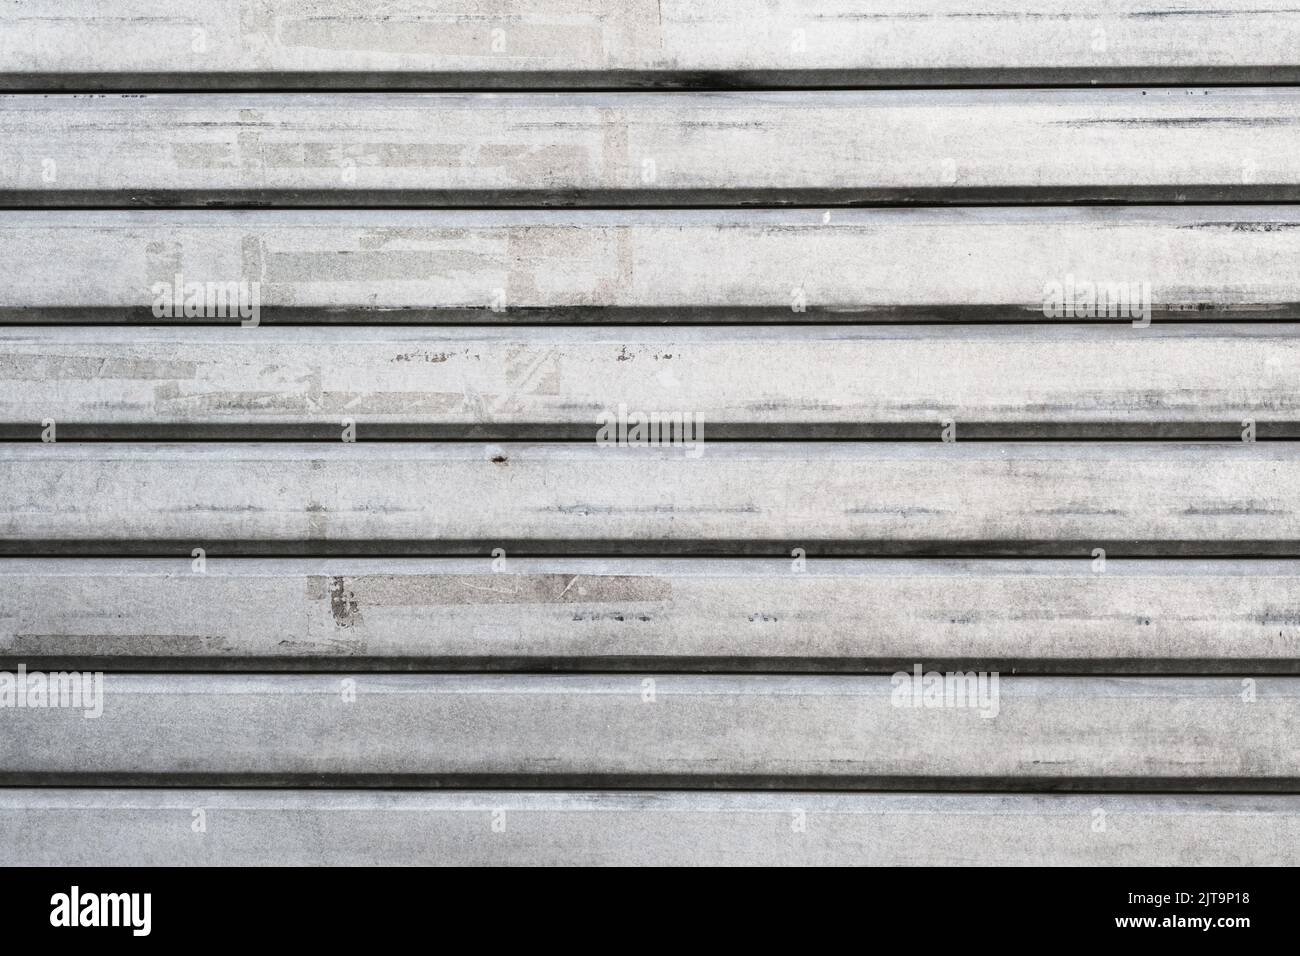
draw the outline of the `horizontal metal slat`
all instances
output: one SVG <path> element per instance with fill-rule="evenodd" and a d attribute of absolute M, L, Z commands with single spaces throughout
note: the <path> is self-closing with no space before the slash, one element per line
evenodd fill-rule
<path fill-rule="evenodd" d="M 376 322 L 678 322 L 1103 321 L 1129 323 L 1151 319 L 1300 318 L 1300 280 L 1291 265 L 1300 259 L 1300 210 L 1280 206 L 1078 207 L 803 210 L 522 210 L 488 211 L 338 210 L 41 211 L 0 213 L 1 322 Z"/>
<path fill-rule="evenodd" d="M 1227 325 L 1133 328 L 1127 326 L 803 327 L 333 328 L 0 328 L 0 437 L 38 438 L 52 419 L 58 438 L 191 439 L 341 439 L 345 419 L 360 439 L 561 439 L 594 441 L 603 426 L 637 416 L 691 416 L 705 439 L 899 438 L 940 440 L 949 421 L 959 438 L 1240 438 L 1253 426 L 1257 438 L 1300 438 L 1300 325 Z"/>
<path fill-rule="evenodd" d="M 15 865 L 743 865 L 1295 865 L 1300 859 L 1300 796 L 1248 796 L 716 793 L 410 792 L 0 789 L 0 831 Z"/>
<path fill-rule="evenodd" d="M 801 443 L 705 443 L 651 445 L 389 444 L 384 443 L 167 445 L 36 443 L 0 445 L 0 554 L 190 554 L 195 547 L 221 554 L 480 554 L 501 546 L 510 553 L 749 554 L 871 555 L 1084 556 L 1101 547 L 1114 557 L 1183 554 L 1210 556 L 1300 555 L 1300 448 L 1278 443 L 1169 444 Z"/>
<path fill-rule="evenodd" d="M 1300 754 L 1292 744 L 1300 728 L 1300 678 L 1101 678 L 981 676 L 965 678 L 815 676 L 585 675 L 149 675 L 110 673 L 93 682 L 95 695 L 59 697 L 73 706 L 38 707 L 30 689 L 26 707 L 0 707 L 0 784 L 7 785 L 501 786 L 969 789 L 1295 790 L 1300 780 Z"/>
<path fill-rule="evenodd" d="M 886 672 L 924 668 L 1043 673 L 1293 673 L 1300 667 L 1300 561 L 1039 561 L 708 559 L 218 559 L 207 560 L 199 572 L 185 559 L 1 559 L 0 658 L 5 667 L 188 670 L 549 670 Z"/>
<path fill-rule="evenodd" d="M 1300 92 L 1266 87 L 1080 90 L 987 90 L 761 93 L 334 94 L 186 94 L 82 96 L 0 95 L 0 206 L 137 206 L 253 204 L 286 206 L 731 205 L 761 202 L 814 205 L 935 202 L 1293 201 L 1300 198 Z"/>
<path fill-rule="evenodd" d="M 90 0 L 31 0 L 6 10 L 0 22 L 0 85 L 13 89 L 403 88 L 753 85 L 859 85 L 1219 82 L 1296 82 L 1300 19 L 1286 0 L 1201 0 L 1143 9 L 1109 0 L 1050 0 L 1029 11 L 950 0 L 887 0 L 865 10 L 853 0 L 819 3 L 815 9 L 795 0 L 630 0 L 597 8 L 564 0 L 432 2 L 391 10 L 358 0 L 306 6 L 285 0 L 251 4 L 237 0 L 132 0 L 107 10 Z"/>

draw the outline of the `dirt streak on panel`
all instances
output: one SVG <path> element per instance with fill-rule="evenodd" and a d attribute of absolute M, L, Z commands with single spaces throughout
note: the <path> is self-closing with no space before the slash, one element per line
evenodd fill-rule
<path fill-rule="evenodd" d="M 670 600 L 674 594 L 671 580 L 653 576 L 552 574 L 522 575 L 499 573 L 486 573 L 479 575 L 372 575 L 332 579 L 330 597 L 337 622 L 341 614 L 350 621 L 358 619 L 367 607 L 401 607 L 479 605 L 621 603 Z M 313 597 L 322 597 L 317 586 L 308 592 Z"/>
<path fill-rule="evenodd" d="M 150 634 L 17 634 L 13 642 L 13 652 L 45 656 L 96 656 L 103 655 L 148 657 L 153 656 L 194 655 L 205 653 L 221 653 L 231 649 L 227 639 L 218 635 Z"/>

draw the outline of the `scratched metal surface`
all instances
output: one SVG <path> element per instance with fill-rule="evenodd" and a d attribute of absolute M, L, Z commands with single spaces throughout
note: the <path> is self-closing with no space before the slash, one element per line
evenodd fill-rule
<path fill-rule="evenodd" d="M 0 206 L 223 206 L 238 202 L 280 206 L 378 205 L 725 206 L 744 202 L 840 206 L 860 203 L 1182 201 L 1293 201 L 1300 198 L 1300 173 L 1293 159 L 1300 98 L 1286 87 L 1177 87 L 1152 89 L 614 93 L 118 94 L 95 97 L 0 95 Z M 53 180 L 44 159 L 57 163 Z"/>
<path fill-rule="evenodd" d="M 1030 10 L 989 5 L 973 10 L 968 0 L 883 0 L 865 8 L 853 0 L 631 0 L 595 5 L 567 0 L 420 0 L 377 9 L 370 0 L 127 0 L 108 10 L 94 0 L 30 0 L 4 9 L 0 79 L 10 89 L 298 89 L 674 87 L 855 86 L 1245 82 L 1296 82 L 1300 17 L 1290 0 L 1202 0 L 1132 5 L 1121 0 L 1045 0 Z"/>
<path fill-rule="evenodd" d="M 289 0 L 27 0 L 0 8 L 0 838 L 18 864 L 1295 864 L 1300 861 L 1300 451 L 1300 217 L 1300 14 L 1281 0 L 1128 4 L 1113 0 L 1050 0 L 1031 13 L 947 0 L 724 0 L 406 2 Z M 667 417 L 697 426 L 646 448 L 634 423 Z"/>

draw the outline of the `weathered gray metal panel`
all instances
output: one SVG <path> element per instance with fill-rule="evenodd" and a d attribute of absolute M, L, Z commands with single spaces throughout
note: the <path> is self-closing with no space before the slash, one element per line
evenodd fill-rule
<path fill-rule="evenodd" d="M 313 94 L 38 96 L 0 96 L 0 205 L 203 206 L 236 202 L 281 205 L 729 205 L 758 202 L 818 204 L 942 201 L 1300 200 L 1300 93 L 1268 87 L 1083 90 L 820 91 L 792 93 Z"/>
<path fill-rule="evenodd" d="M 1300 615 L 1300 561 L 1094 561 L 651 559 L 210 559 L 198 573 L 188 559 L 0 559 L 0 659 L 6 667 L 189 670 L 631 670 L 898 671 L 921 661 L 927 668 L 1016 672 L 1275 673 L 1296 671 Z"/>
<path fill-rule="evenodd" d="M 425 0 L 413 6 L 305 0 L 26 0 L 0 8 L 0 89 L 84 93 L 0 95 L 0 385 L 0 796 L 0 840 L 24 863 L 1300 863 L 1300 672 L 1297 561 L 1300 556 L 1300 363 L 1294 340 L 1300 319 L 1300 97 L 1299 14 L 1287 0 L 1222 0 L 1150 10 L 1113 0 L 1048 0 L 1026 13 L 949 0 L 630 0 L 598 9 L 570 0 Z M 702 418 L 683 446 L 596 447 L 598 416 L 622 411 Z M 51 707 L 45 672 L 101 670 L 103 698 Z"/>
<path fill-rule="evenodd" d="M 1109 865 L 1113 866 L 1296 865 L 1300 862 L 1300 796 L 1035 795 L 661 792 L 625 793 L 187 790 L 124 790 L 0 789 L 0 832 L 12 863 L 27 865 L 649 865 Z"/>
<path fill-rule="evenodd" d="M 414 553 L 487 555 L 495 547 L 525 553 L 789 553 L 796 546 L 815 554 L 1045 554 L 1086 556 L 1100 546 L 1116 557 L 1170 554 L 1300 555 L 1300 449 L 1290 444 L 1030 443 L 704 443 L 693 445 L 323 443 L 319 444 L 13 444 L 0 447 L 0 551 L 11 554 L 73 553 L 240 554 Z"/>
<path fill-rule="evenodd" d="M 1071 310 L 1054 314 L 1057 321 L 1142 321 L 1141 317 L 1097 310 L 1095 294 L 1085 303 L 1082 283 L 1098 284 L 1148 301 L 1154 318 L 1203 319 L 1253 317 L 1300 320 L 1300 210 L 1294 206 L 1241 206 L 735 210 L 312 210 L 49 211 L 0 213 L 0 321 L 158 321 L 177 284 L 257 282 L 264 320 L 402 322 L 605 321 L 708 321 L 716 318 L 814 322 L 962 320 L 1045 321 L 1045 305 L 1064 300 Z M 240 322 L 233 309 L 218 316 L 164 321 Z"/>
<path fill-rule="evenodd" d="M 1300 781 L 1300 678 L 1096 678 L 987 676 L 925 686 L 908 673 L 894 677 L 623 674 L 619 675 L 365 675 L 105 674 L 93 707 L 0 708 L 0 784 L 494 785 L 833 788 L 1135 788 L 1295 790 Z"/>
<path fill-rule="evenodd" d="M 957 437 L 1241 437 L 1249 418 L 1257 438 L 1300 437 L 1300 325 L 1230 325 L 1195 327 L 1066 326 L 858 327 L 378 328 L 0 328 L 0 437 L 37 438 L 46 419 L 56 422 L 58 438 L 288 438 L 338 440 L 343 418 L 354 421 L 360 438 L 560 438 L 589 442 L 622 405 L 629 413 L 688 414 L 704 424 L 705 438 L 941 438 L 946 420 L 957 424 Z"/>
<path fill-rule="evenodd" d="M 4 9 L 0 75 L 9 88 L 205 89 L 235 86 L 372 88 L 486 86 L 804 85 L 1146 82 L 1296 82 L 1300 20 L 1289 0 L 1215 0 L 1173 10 L 1139 9 L 1118 0 L 1049 0 L 1027 10 L 971 4 L 968 0 L 876 0 L 867 11 L 855 0 L 723 0 L 625 0 L 607 5 L 561 0 L 431 0 L 390 10 L 364 0 L 334 0 L 326 6 L 303 0 L 131 0 L 107 8 L 93 0 L 31 0 Z"/>

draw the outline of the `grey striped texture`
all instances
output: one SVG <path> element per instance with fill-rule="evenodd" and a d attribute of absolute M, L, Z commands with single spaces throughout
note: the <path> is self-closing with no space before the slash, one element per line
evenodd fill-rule
<path fill-rule="evenodd" d="M 370 3 L 29 0 L 0 9 L 0 721 L 0 835 L 18 864 L 484 864 L 1296 864 L 1298 849 L 1300 462 L 1296 452 L 1300 146 L 1300 16 L 1284 3 L 1237 0 L 1144 7 L 1094 0 L 1014 11 L 956 1 L 631 0 L 598 10 L 566 0 Z M 601 445 L 601 422 L 656 413 L 702 419 L 687 445 Z M 159 308 L 177 283 L 247 291 L 255 311 Z M 72 705 L 64 672 L 104 671 Z"/>

